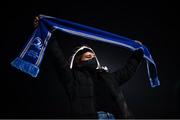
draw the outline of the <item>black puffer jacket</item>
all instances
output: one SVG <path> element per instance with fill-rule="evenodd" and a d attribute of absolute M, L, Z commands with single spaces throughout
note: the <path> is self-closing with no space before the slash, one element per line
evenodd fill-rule
<path fill-rule="evenodd" d="M 119 89 L 121 85 L 127 81 L 133 76 L 137 69 L 143 57 L 142 50 L 138 50 L 133 53 L 132 54 L 123 68 L 112 73 L 105 71 L 107 70 L 101 69 L 97 69 L 94 73 L 96 74 L 91 74 L 88 70 L 79 68 L 75 68 L 70 69 L 69 65 L 66 60 L 59 46 L 58 45 L 57 41 L 53 40 L 52 40 L 50 44 L 49 49 L 51 50 L 54 60 L 55 65 L 59 73 L 61 82 L 63 82 L 68 94 L 71 106 L 71 111 L 70 116 L 74 118 L 96 118 L 97 114 L 97 99 L 95 98 L 101 99 L 101 98 L 97 96 L 96 91 L 97 90 L 101 90 L 101 87 L 105 86 L 102 89 L 106 89 L 108 93 L 103 95 L 109 95 L 107 97 L 108 100 L 107 103 L 111 104 L 112 102 L 115 107 L 111 109 L 115 108 L 119 115 L 116 115 L 116 118 L 130 118 L 132 117 L 129 111 L 121 90 Z M 98 79 L 102 82 L 102 86 L 100 83 L 100 86 L 95 86 L 96 82 L 94 82 L 94 79 Z M 106 97 L 102 96 L 106 99 Z M 103 100 L 104 103 L 104 99 L 101 100 Z M 110 111 L 105 111 L 108 112 Z"/>

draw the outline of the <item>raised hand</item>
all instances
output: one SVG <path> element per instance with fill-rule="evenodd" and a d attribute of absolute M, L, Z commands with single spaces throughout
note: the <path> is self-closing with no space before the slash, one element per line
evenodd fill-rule
<path fill-rule="evenodd" d="M 39 23 L 39 16 L 36 16 L 33 23 L 34 27 L 37 27 Z"/>

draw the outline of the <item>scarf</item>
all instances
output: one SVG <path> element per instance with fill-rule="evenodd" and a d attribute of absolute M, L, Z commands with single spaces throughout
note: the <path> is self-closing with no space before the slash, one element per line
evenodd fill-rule
<path fill-rule="evenodd" d="M 146 46 L 126 37 L 125 37 L 115 34 L 108 32 L 95 28 L 80 24 L 66 20 L 53 17 L 44 15 L 39 15 L 39 23 L 38 25 L 32 34 L 28 39 L 26 44 L 19 56 L 11 62 L 11 65 L 20 70 L 26 73 L 27 73 L 33 77 L 37 77 L 40 68 L 39 68 L 43 58 L 49 40 L 53 32 L 53 31 L 57 30 L 68 33 L 73 35 L 80 36 L 85 38 L 89 38 L 86 40 L 92 40 L 104 42 L 111 44 L 117 45 L 117 46 L 125 48 L 131 51 L 136 51 L 134 50 L 142 49 L 144 54 L 143 57 L 146 61 L 148 77 L 150 82 L 151 87 L 155 87 L 160 85 L 160 81 L 158 79 L 157 70 L 156 65 L 149 51 Z"/>

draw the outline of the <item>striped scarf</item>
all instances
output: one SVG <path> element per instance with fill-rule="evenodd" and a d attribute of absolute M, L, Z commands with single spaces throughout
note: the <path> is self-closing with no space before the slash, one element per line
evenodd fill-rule
<path fill-rule="evenodd" d="M 89 38 L 86 40 L 92 40 L 99 41 L 116 45 L 120 47 L 126 48 L 131 51 L 134 51 L 138 49 L 142 49 L 144 54 L 143 57 L 145 59 L 147 67 L 147 71 L 151 87 L 155 87 L 160 85 L 160 83 L 158 79 L 156 65 L 148 49 L 143 45 L 139 43 L 135 42 L 136 41 L 125 37 L 108 32 L 95 28 L 87 26 L 73 22 L 49 16 L 41 15 L 39 15 L 39 23 L 38 25 L 30 37 L 29 37 L 27 42 L 24 48 L 18 57 L 14 59 L 11 63 L 11 65 L 20 70 L 31 75 L 33 77 L 37 77 L 37 76 L 39 72 L 39 68 L 43 58 L 49 40 L 53 32 L 53 31 L 57 30 L 68 33 L 73 35 L 80 36 L 85 38 Z"/>

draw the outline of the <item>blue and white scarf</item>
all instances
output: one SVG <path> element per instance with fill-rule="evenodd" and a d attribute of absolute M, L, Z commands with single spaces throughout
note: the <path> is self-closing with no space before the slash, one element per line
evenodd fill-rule
<path fill-rule="evenodd" d="M 131 39 L 121 36 L 108 32 L 98 29 L 87 26 L 73 22 L 53 17 L 49 16 L 41 15 L 39 15 L 40 20 L 39 21 L 38 27 L 37 27 L 29 38 L 27 43 L 20 55 L 14 60 L 11 63 L 11 65 L 24 72 L 29 74 L 34 77 L 38 77 L 37 76 L 39 72 L 39 68 L 44 55 L 45 50 L 48 44 L 48 42 L 54 30 L 60 30 L 60 31 L 79 36 L 86 38 L 89 38 L 86 40 L 92 40 L 104 42 L 117 45 L 117 46 L 126 48 L 132 51 L 139 49 L 142 49 L 144 53 L 143 57 L 146 61 L 148 75 L 150 82 L 151 87 L 155 87 L 160 85 L 160 83 L 158 79 L 156 65 L 150 53 L 147 48 L 143 45 L 138 43 Z"/>

